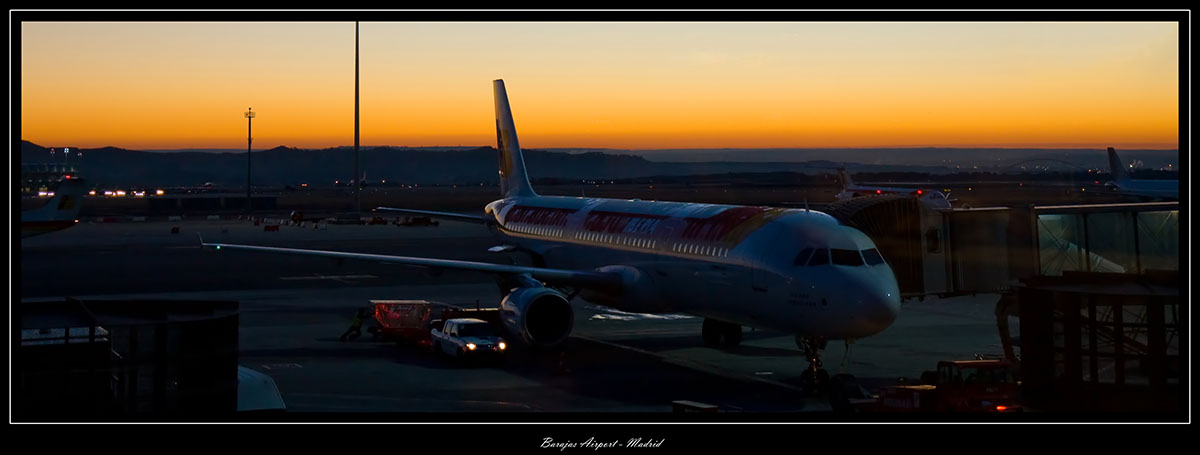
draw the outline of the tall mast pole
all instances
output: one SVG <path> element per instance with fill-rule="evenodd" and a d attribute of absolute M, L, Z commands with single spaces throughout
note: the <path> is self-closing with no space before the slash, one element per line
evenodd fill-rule
<path fill-rule="evenodd" d="M 247 151 L 247 174 L 246 197 L 246 213 L 248 217 L 251 213 L 251 152 L 252 134 L 251 136 L 252 127 L 251 123 L 256 114 L 249 108 L 244 115 L 248 122 Z"/>
<path fill-rule="evenodd" d="M 355 186 L 354 191 L 355 200 L 354 207 L 354 211 L 356 215 L 360 215 L 361 208 L 360 197 L 360 189 L 362 185 L 361 179 L 359 157 L 360 138 L 359 135 L 359 30 L 358 21 L 356 21 L 355 28 L 355 95 L 354 148 L 355 156 L 353 181 Z"/>

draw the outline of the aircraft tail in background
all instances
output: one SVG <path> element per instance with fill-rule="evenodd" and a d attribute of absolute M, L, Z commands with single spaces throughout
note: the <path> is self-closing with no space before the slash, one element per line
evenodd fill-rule
<path fill-rule="evenodd" d="M 54 196 L 41 207 L 21 212 L 21 238 L 50 232 L 70 227 L 77 223 L 77 218 L 80 212 L 86 185 L 83 179 L 63 178 L 54 189 Z"/>
<path fill-rule="evenodd" d="M 1107 150 L 1110 167 L 1113 176 L 1113 180 L 1118 181 L 1126 181 L 1130 179 L 1129 174 L 1126 169 L 1126 167 L 1120 159 L 1113 147 L 1108 147 Z"/>

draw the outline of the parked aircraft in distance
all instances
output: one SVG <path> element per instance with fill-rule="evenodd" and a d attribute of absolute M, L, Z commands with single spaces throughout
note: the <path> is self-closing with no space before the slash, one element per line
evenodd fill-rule
<path fill-rule="evenodd" d="M 1113 180 L 1104 185 L 1120 194 L 1140 197 L 1147 199 L 1165 199 L 1178 200 L 1179 180 L 1157 180 L 1131 179 L 1126 167 L 1118 156 L 1113 147 L 1108 147 L 1107 152 Z"/>
<path fill-rule="evenodd" d="M 916 188 L 864 186 L 854 183 L 846 168 L 841 167 L 838 171 L 843 190 L 835 196 L 835 200 L 840 201 L 848 200 L 857 197 L 886 194 L 907 194 L 919 198 L 922 203 L 933 209 L 951 209 L 951 202 L 944 193 L 939 191 Z"/>
<path fill-rule="evenodd" d="M 870 238 L 827 214 L 806 209 L 538 195 L 530 185 L 503 80 L 493 82 L 502 199 L 486 204 L 483 216 L 392 208 L 376 209 L 455 219 L 487 225 L 502 243 L 492 250 L 529 254 L 533 266 L 524 266 L 412 257 L 201 242 L 204 247 L 356 259 L 487 273 L 496 277 L 504 294 L 500 307 L 502 323 L 513 338 L 535 346 L 552 346 L 563 342 L 573 329 L 574 313 L 569 302 L 577 296 L 593 303 L 635 313 L 687 313 L 703 317 L 702 340 L 708 345 L 730 347 L 740 344 L 743 325 L 793 334 L 810 363 L 802 378 L 807 386 L 821 386 L 829 377 L 821 367 L 820 352 L 829 340 L 851 340 L 874 335 L 888 328 L 899 315 L 900 294 L 894 273 Z"/>

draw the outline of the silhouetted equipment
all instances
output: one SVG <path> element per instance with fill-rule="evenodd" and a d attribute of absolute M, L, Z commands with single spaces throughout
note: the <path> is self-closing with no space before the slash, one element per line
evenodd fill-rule
<path fill-rule="evenodd" d="M 63 301 L 22 302 L 13 304 L 22 324 L 20 343 L 14 351 L 14 420 L 82 421 L 145 413 L 195 416 L 232 415 L 237 409 L 238 303 L 223 301 L 97 300 L 67 299 Z"/>
<path fill-rule="evenodd" d="M 1144 274 L 1081 272 L 1068 271 L 1059 276 L 1044 276 L 1027 280 L 1014 289 L 1019 306 L 1021 363 L 1024 400 L 1031 404 L 1048 410 L 1177 412 L 1182 409 L 1180 396 L 1181 338 L 1187 333 L 1186 318 L 1180 318 L 1179 295 L 1179 275 L 1177 271 L 1151 272 Z"/>

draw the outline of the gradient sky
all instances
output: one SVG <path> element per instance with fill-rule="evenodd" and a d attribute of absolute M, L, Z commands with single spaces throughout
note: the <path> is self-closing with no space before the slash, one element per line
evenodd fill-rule
<path fill-rule="evenodd" d="M 1179 32 L 1177 23 L 904 23 L 770 22 L 736 23 L 364 22 L 360 24 L 361 140 L 362 145 L 455 146 L 495 145 L 491 80 L 504 78 L 523 147 L 694 148 L 942 146 L 1177 148 L 1179 116 Z M 97 147 L 111 145 L 132 149 L 245 148 L 247 106 L 255 109 L 254 149 L 282 146 L 317 148 L 353 144 L 354 30 L 353 22 L 261 23 L 242 22 L 90 23 L 25 22 L 21 24 L 21 138 L 45 146 Z"/>

